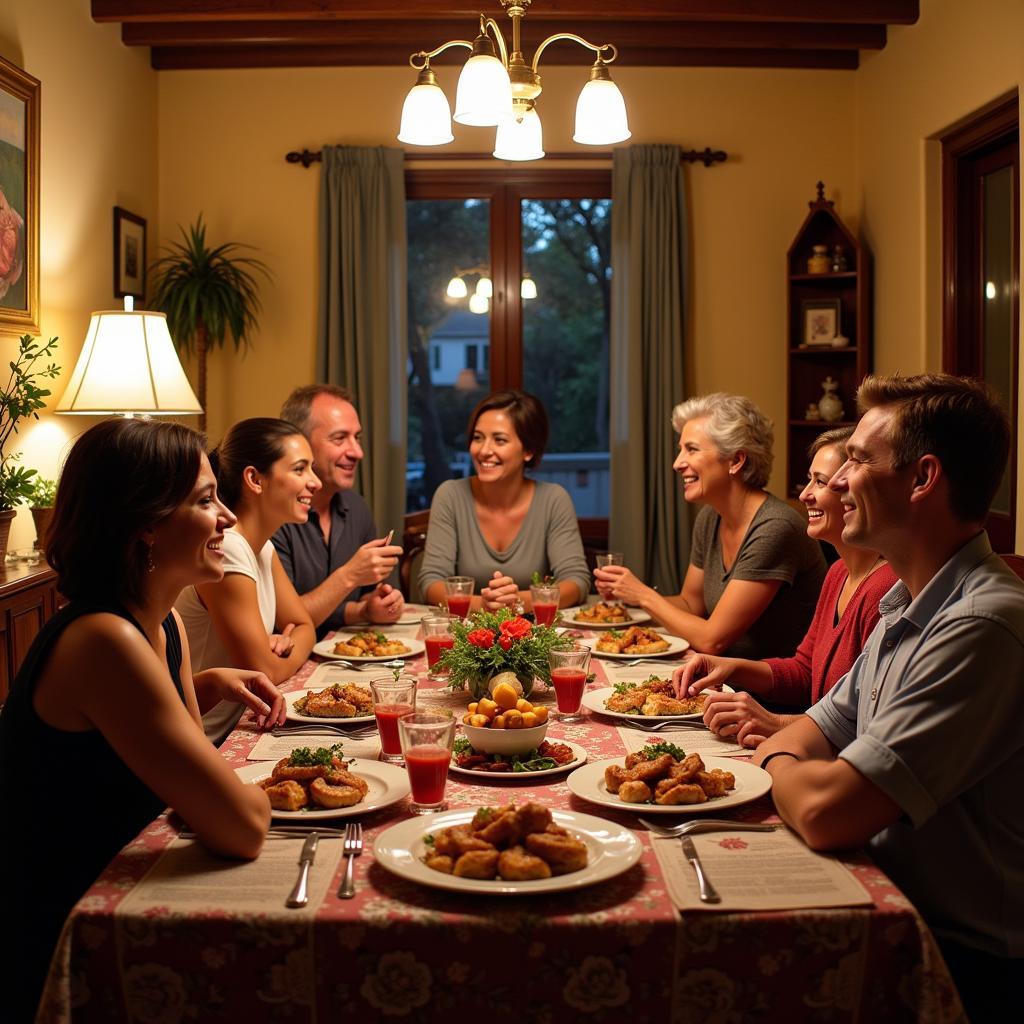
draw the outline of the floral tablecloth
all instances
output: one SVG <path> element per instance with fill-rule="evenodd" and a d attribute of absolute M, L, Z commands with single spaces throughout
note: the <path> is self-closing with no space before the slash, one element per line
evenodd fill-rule
<path fill-rule="evenodd" d="M 962 1022 L 960 1003 L 931 935 L 908 901 L 881 871 L 863 858 L 846 861 L 875 900 L 874 908 L 765 913 L 677 913 L 668 896 L 650 841 L 634 815 L 595 807 L 570 794 L 563 776 L 522 780 L 503 777 L 478 783 L 452 774 L 447 794 L 450 806 L 505 803 L 512 796 L 613 819 L 635 830 L 644 847 L 640 863 L 615 879 L 576 892 L 532 897 L 479 897 L 426 888 L 401 879 L 374 862 L 373 840 L 384 829 L 409 816 L 405 802 L 363 818 L 367 852 L 355 860 L 356 898 L 336 899 L 343 864 L 311 923 L 297 921 L 280 905 L 257 917 L 187 916 L 170 907 L 135 918 L 116 909 L 177 833 L 163 816 L 127 846 L 75 908 L 64 930 L 37 1020 L 155 1024 L 404 1020 L 448 1023 L 485 1015 L 489 1024 L 562 1024 L 566 1021 L 738 1024 L 749 1021 L 838 1022 Z M 577 741 L 594 760 L 626 754 L 612 721 L 591 715 L 580 725 L 551 724 L 549 738 Z M 231 763 L 241 766 L 258 735 L 246 718 L 221 749 Z M 744 818 L 771 818 L 772 806 L 767 799 L 742 809 Z M 311 661 L 284 688 L 299 689 L 315 666 Z M 594 688 L 607 685 L 599 660 Z"/>

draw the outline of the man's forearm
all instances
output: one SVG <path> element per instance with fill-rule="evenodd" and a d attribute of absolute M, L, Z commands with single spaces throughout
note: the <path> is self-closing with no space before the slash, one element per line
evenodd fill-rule
<path fill-rule="evenodd" d="M 313 622 L 314 626 L 319 627 L 358 585 L 353 581 L 345 566 L 341 566 L 332 573 L 319 585 L 312 590 L 300 595 L 301 599 Z M 346 610 L 346 621 L 359 621 L 348 619 Z"/>

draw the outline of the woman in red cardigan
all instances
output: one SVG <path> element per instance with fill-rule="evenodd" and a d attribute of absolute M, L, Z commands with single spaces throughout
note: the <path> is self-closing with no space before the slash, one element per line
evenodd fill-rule
<path fill-rule="evenodd" d="M 838 494 L 828 488 L 828 481 L 846 459 L 845 445 L 854 430 L 851 426 L 822 433 L 810 447 L 811 462 L 807 484 L 799 497 L 808 509 L 808 536 L 831 543 L 840 555 L 826 575 L 810 627 L 793 657 L 756 661 L 697 654 L 673 674 L 679 696 L 694 694 L 729 682 L 750 692 L 710 693 L 705 706 L 704 721 L 711 731 L 722 737 L 733 736 L 741 746 L 754 747 L 799 716 L 769 712 L 752 694 L 776 704 L 802 709 L 818 701 L 852 667 L 879 618 L 878 603 L 897 579 L 878 552 L 843 544 L 843 508 Z"/>

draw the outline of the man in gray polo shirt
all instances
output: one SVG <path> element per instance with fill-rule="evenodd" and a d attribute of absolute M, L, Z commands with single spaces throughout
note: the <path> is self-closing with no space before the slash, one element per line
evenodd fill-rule
<path fill-rule="evenodd" d="M 844 502 L 844 541 L 875 549 L 887 558 L 900 580 L 880 603 L 881 619 L 854 668 L 806 715 L 762 744 L 754 758 L 773 775 L 773 796 L 780 815 L 815 849 L 849 848 L 868 843 L 873 856 L 910 897 L 934 931 L 972 1021 L 988 1020 L 1011 1006 L 1011 984 L 1024 968 L 1024 585 L 992 550 L 983 524 L 1006 465 L 1010 438 L 1005 416 L 984 384 L 942 374 L 905 378 L 866 378 L 857 396 L 863 416 L 847 446 L 848 459 L 829 483 Z"/>
<path fill-rule="evenodd" d="M 283 566 L 311 616 L 320 640 L 330 631 L 354 623 L 391 623 L 401 616 L 404 604 L 401 592 L 389 582 L 403 548 L 378 537 L 369 506 L 353 489 L 356 470 L 363 456 L 360 421 L 349 391 L 327 383 L 296 388 L 283 405 L 280 417 L 298 426 L 309 440 L 314 459 L 313 467 L 323 486 L 314 496 L 308 523 L 283 525 L 271 539 Z"/>

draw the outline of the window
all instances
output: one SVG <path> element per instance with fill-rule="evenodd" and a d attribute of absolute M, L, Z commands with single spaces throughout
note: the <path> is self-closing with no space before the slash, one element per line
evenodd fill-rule
<path fill-rule="evenodd" d="M 471 473 L 464 429 L 473 407 L 492 390 L 522 387 L 543 399 L 551 421 L 551 438 L 542 465 L 531 475 L 561 484 L 571 493 L 580 517 L 608 517 L 608 424 L 611 245 L 610 171 L 561 172 L 408 172 L 407 183 L 409 382 L 408 511 L 426 508 L 441 481 Z"/>

